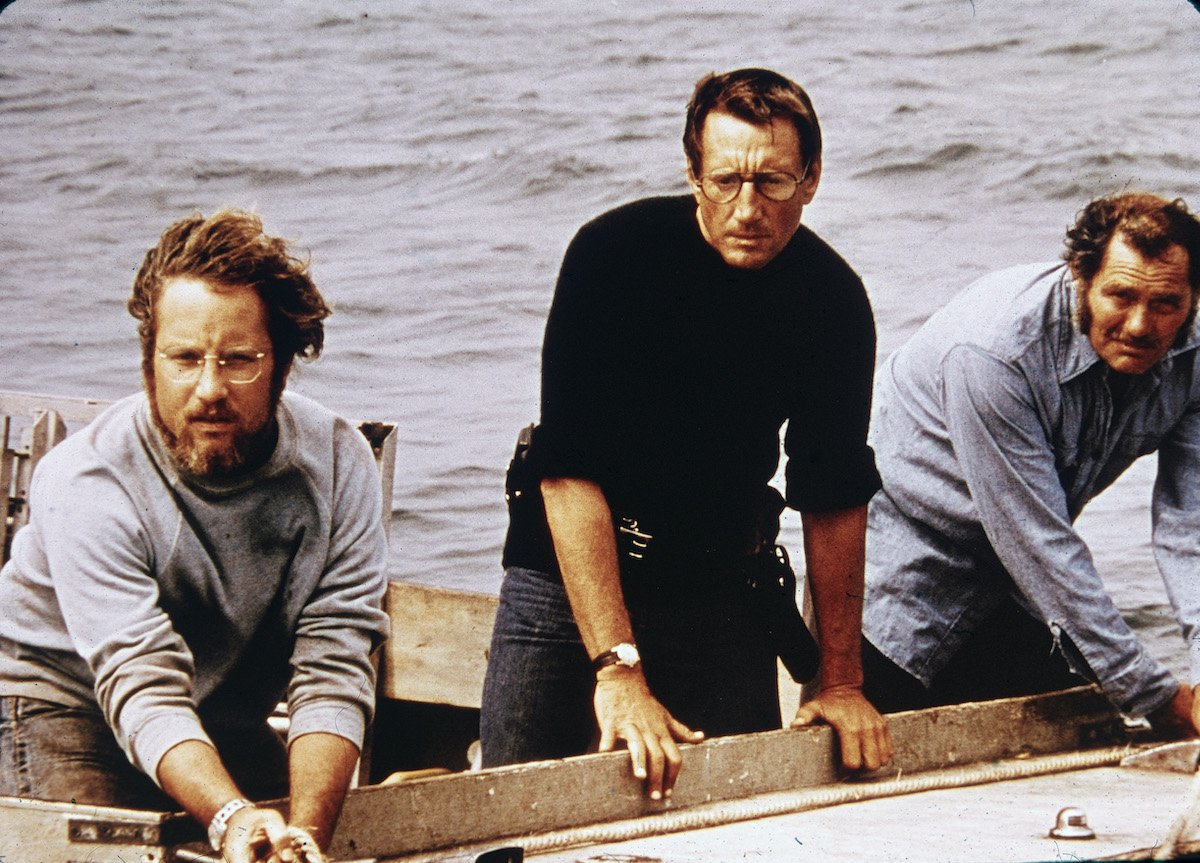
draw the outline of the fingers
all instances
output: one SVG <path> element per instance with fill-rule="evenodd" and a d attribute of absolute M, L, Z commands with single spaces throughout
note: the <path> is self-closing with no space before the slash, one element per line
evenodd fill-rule
<path fill-rule="evenodd" d="M 284 827 L 276 824 L 272 821 L 263 824 L 260 830 L 260 839 L 252 847 L 256 855 L 250 859 L 256 861 L 268 861 L 268 863 L 295 863 L 296 858 L 289 838 Z"/>
<path fill-rule="evenodd" d="M 876 770 L 890 762 L 894 753 L 893 743 L 886 721 L 857 689 L 842 689 L 823 692 L 800 708 L 791 723 L 791 727 L 802 727 L 822 721 L 832 726 L 838 738 L 840 758 L 844 768 L 851 770 Z"/>
<path fill-rule="evenodd" d="M 601 734 L 598 746 L 598 752 L 609 752 L 614 750 L 617 738 L 612 726 L 603 725 L 601 729 Z"/>
<path fill-rule="evenodd" d="M 673 740 L 668 739 L 663 747 L 666 770 L 664 778 L 664 793 L 667 798 L 671 796 L 682 765 L 682 754 Z M 696 735 L 699 732 L 691 732 Z"/>
<path fill-rule="evenodd" d="M 657 737 L 650 737 L 645 742 L 645 747 L 647 762 L 647 795 L 653 800 L 662 800 L 664 791 L 664 776 L 666 759 L 665 758 L 661 739 Z"/>
<path fill-rule="evenodd" d="M 876 743 L 875 748 L 879 758 L 875 763 L 868 762 L 869 769 L 877 769 L 890 763 L 894 755 L 894 746 L 888 725 L 884 720 L 876 730 L 874 737 Z"/>
<path fill-rule="evenodd" d="M 677 742 L 695 743 L 703 740 L 703 733 L 691 729 L 671 716 L 651 694 L 640 678 L 611 678 L 599 681 L 596 690 L 596 713 L 600 730 L 599 751 L 611 751 L 623 740 L 628 749 L 634 777 L 646 783 L 646 793 L 653 801 L 671 796 L 682 762 L 682 757 Z"/>
<path fill-rule="evenodd" d="M 634 776 L 640 780 L 647 779 L 646 754 L 646 749 L 642 742 L 641 735 L 635 731 L 627 732 L 621 735 L 625 739 L 630 755 L 631 764 Z"/>
<path fill-rule="evenodd" d="M 682 762 L 681 754 L 672 737 L 653 734 L 643 734 L 634 728 L 627 726 L 615 735 L 624 740 L 629 752 L 632 771 L 635 777 L 646 782 L 646 792 L 650 799 L 658 800 L 671 796 Z"/>

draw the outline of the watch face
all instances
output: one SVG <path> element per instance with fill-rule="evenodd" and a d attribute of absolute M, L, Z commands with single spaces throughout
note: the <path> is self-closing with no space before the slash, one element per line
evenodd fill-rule
<path fill-rule="evenodd" d="M 614 649 L 620 664 L 628 666 L 636 665 L 640 661 L 640 656 L 637 649 L 634 645 L 627 643 L 623 643 L 617 645 Z"/>

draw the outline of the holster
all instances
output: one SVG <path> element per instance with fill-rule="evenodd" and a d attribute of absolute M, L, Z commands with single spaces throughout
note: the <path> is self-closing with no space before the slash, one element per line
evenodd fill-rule
<path fill-rule="evenodd" d="M 794 681 L 804 683 L 814 678 L 819 667 L 819 648 L 796 605 L 796 577 L 786 550 L 782 545 L 772 544 L 764 547 L 744 561 L 744 574 L 746 583 L 751 592 L 752 604 L 759 616 L 770 644 Z"/>

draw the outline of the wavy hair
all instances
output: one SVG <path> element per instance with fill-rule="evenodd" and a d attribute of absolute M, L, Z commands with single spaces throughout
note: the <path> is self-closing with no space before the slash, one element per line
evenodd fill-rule
<path fill-rule="evenodd" d="M 259 216 L 238 210 L 222 210 L 208 217 L 196 214 L 173 223 L 161 236 L 157 244 L 146 253 L 126 305 L 131 315 L 137 320 L 143 355 L 143 374 L 151 376 L 157 325 L 157 307 L 165 283 L 175 277 L 191 277 L 219 286 L 249 286 L 256 290 L 266 308 L 268 331 L 276 359 L 274 387 L 279 390 L 295 358 L 315 359 L 323 349 L 324 320 L 331 312 L 309 275 L 308 262 L 292 255 L 285 240 L 265 235 Z"/>
<path fill-rule="evenodd" d="M 745 68 L 721 74 L 710 73 L 699 80 L 687 107 L 683 144 L 689 168 L 693 177 L 699 177 L 702 160 L 701 136 L 706 118 L 712 112 L 724 112 L 755 125 L 770 125 L 775 118 L 784 118 L 794 125 L 799 136 L 801 148 L 800 157 L 806 172 L 822 155 L 822 140 L 820 126 L 809 96 L 802 87 L 779 73 L 762 68 Z"/>

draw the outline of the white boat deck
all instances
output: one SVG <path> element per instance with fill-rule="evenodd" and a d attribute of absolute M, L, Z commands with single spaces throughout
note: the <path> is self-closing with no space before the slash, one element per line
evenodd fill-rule
<path fill-rule="evenodd" d="M 890 861 L 906 863 L 1087 860 L 1144 856 L 1165 837 L 1186 800 L 1191 780 L 1186 774 L 1119 767 L 1104 767 L 966 787 L 921 792 L 621 842 L 613 842 L 526 856 L 526 860 L 542 863 L 729 863 L 736 861 Z M 1090 840 L 1057 840 L 1047 836 L 1060 810 L 1070 805 L 1083 810 L 1096 837 Z"/>

